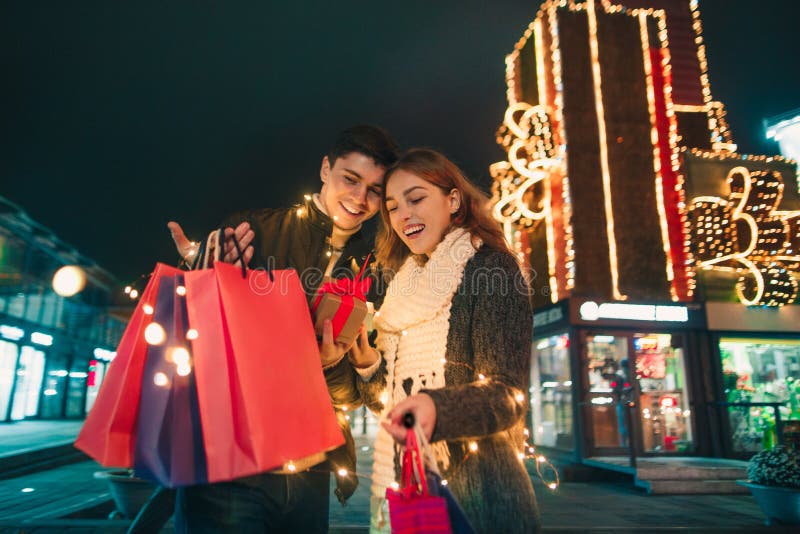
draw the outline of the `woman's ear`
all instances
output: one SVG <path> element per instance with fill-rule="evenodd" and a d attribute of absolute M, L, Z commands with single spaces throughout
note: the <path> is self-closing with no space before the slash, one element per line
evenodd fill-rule
<path fill-rule="evenodd" d="M 459 210 L 461 203 L 461 192 L 457 189 L 454 188 L 450 193 L 450 213 L 455 214 Z"/>

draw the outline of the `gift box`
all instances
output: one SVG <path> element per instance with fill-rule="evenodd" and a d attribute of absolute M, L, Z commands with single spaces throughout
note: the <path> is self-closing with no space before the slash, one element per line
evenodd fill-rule
<path fill-rule="evenodd" d="M 333 328 L 333 334 L 335 342 L 348 345 L 355 340 L 360 328 L 368 314 L 370 307 L 366 300 L 366 294 L 369 290 L 371 283 L 371 279 L 363 277 L 365 268 L 369 261 L 369 255 L 355 279 L 344 278 L 325 281 L 320 288 L 312 308 L 315 330 L 318 338 L 322 338 L 325 319 L 331 320 Z"/>
<path fill-rule="evenodd" d="M 338 295 L 327 292 L 320 296 L 319 302 L 314 314 L 316 335 L 320 338 L 322 337 L 324 321 L 329 318 L 333 324 L 335 342 L 349 345 L 355 339 L 368 313 L 367 302 L 348 295 Z"/>

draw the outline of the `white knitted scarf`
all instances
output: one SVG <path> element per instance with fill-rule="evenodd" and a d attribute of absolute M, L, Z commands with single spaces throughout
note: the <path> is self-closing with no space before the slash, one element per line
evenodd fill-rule
<path fill-rule="evenodd" d="M 462 282 L 465 265 L 475 254 L 476 248 L 468 231 L 460 227 L 449 232 L 439 244 L 425 264 L 420 266 L 413 257 L 408 257 L 388 286 L 387 293 L 375 322 L 378 332 L 377 345 L 387 363 L 387 382 L 384 415 L 393 406 L 407 397 L 404 383 L 410 383 L 410 395 L 416 394 L 422 389 L 437 389 L 445 386 L 445 359 L 452 298 Z M 372 494 L 383 498 L 386 489 L 395 479 L 394 457 L 395 453 L 394 440 L 381 426 L 378 431 L 375 446 L 372 481 Z M 449 460 L 445 442 L 439 442 L 432 447 L 437 460 L 445 469 Z"/>

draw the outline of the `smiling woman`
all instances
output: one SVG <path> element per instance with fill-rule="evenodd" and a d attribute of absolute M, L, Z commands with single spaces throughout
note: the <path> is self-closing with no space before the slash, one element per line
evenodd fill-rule
<path fill-rule="evenodd" d="M 393 230 L 413 254 L 430 256 L 450 226 L 450 219 L 460 206 L 460 191 L 456 188 L 447 191 L 403 169 L 394 173 L 392 181 L 386 192 L 386 207 Z"/>
<path fill-rule="evenodd" d="M 381 226 L 376 244 L 376 257 L 383 266 L 395 273 L 409 255 L 417 256 L 419 261 L 430 255 L 448 231 L 456 227 L 466 228 L 472 236 L 494 250 L 507 250 L 507 245 L 497 223 L 485 208 L 486 197 L 451 160 L 433 149 L 411 149 L 393 166 L 386 172 L 384 187 L 384 201 L 381 207 Z"/>
<path fill-rule="evenodd" d="M 439 469 L 476 532 L 532 533 L 540 528 L 533 486 L 523 463 L 524 419 L 530 371 L 530 344 L 533 323 L 528 288 L 515 257 L 508 250 L 500 228 L 486 210 L 486 198 L 447 157 L 432 150 L 414 148 L 386 172 L 382 224 L 376 254 L 391 281 L 375 319 L 377 351 L 361 347 L 351 359 L 358 370 L 360 391 L 370 408 L 381 413 L 382 426 L 375 441 L 371 506 L 374 530 L 389 531 L 385 519 L 386 488 L 398 483 L 399 456 L 395 444 L 404 442 L 406 430 L 401 421 L 410 412 L 429 441 Z"/>

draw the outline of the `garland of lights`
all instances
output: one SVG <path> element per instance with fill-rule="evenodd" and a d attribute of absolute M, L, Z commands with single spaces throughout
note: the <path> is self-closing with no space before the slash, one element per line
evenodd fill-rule
<path fill-rule="evenodd" d="M 538 453 L 533 443 L 526 442 L 531 436 L 529 429 L 525 428 L 524 433 L 526 440 L 521 451 L 517 452 L 520 462 L 530 459 L 535 459 L 535 470 L 537 475 L 550 490 L 556 490 L 560 483 L 557 469 L 543 454 Z M 167 348 L 163 356 L 176 367 L 176 373 L 180 376 L 187 376 L 192 373 L 194 364 L 191 349 L 181 346 Z M 142 333 L 147 344 L 155 346 L 161 345 L 167 340 L 167 333 L 163 326 L 152 319 Z M 478 443 L 471 440 L 468 444 L 468 452 L 461 463 L 451 472 L 457 472 L 470 458 L 478 456 Z M 157 372 L 152 376 L 153 383 L 159 387 L 170 387 L 170 380 L 164 372 Z M 363 478 L 367 477 L 350 472 L 347 468 L 333 466 L 333 470 L 338 477 L 344 478 L 353 475 Z M 151 318 L 154 316 L 154 306 L 148 302 L 140 302 L 144 315 Z M 189 328 L 186 333 L 186 339 L 191 342 L 201 336 L 197 329 Z M 139 292 L 132 285 L 125 288 L 125 293 L 133 300 L 139 298 Z M 292 459 L 284 464 L 283 469 L 291 473 L 297 473 L 297 467 Z M 185 298 L 187 294 L 186 286 L 178 285 L 175 291 L 177 296 Z M 485 383 L 491 378 L 479 372 L 478 383 Z M 520 391 L 515 397 L 516 402 L 525 403 L 525 396 Z M 347 414 L 349 407 L 345 405 L 340 408 L 345 414 L 345 419 L 349 422 L 351 418 Z M 301 206 L 297 211 L 297 215 L 301 217 L 305 215 L 304 210 Z M 381 401 L 385 404 L 389 396 L 384 392 Z M 150 275 L 144 275 L 139 279 L 146 279 Z M 469 367 L 474 371 L 467 363 L 457 363 Z M 551 473 L 551 478 L 546 477 L 546 473 Z M 442 484 L 446 485 L 447 481 L 443 479 Z M 452 364 L 456 362 L 444 362 Z"/>
<path fill-rule="evenodd" d="M 665 132 L 657 131 L 653 143 L 654 163 L 656 196 L 666 261 L 665 269 L 673 300 L 684 300 L 692 296 L 695 283 L 690 254 L 690 244 L 680 230 L 686 226 L 684 203 L 683 178 L 680 172 L 679 141 L 675 107 L 671 98 L 670 56 L 665 11 L 653 9 L 631 9 L 602 0 L 582 2 L 551 0 L 543 3 L 535 20 L 531 23 L 506 59 L 506 76 L 509 106 L 506 116 L 518 109 L 522 92 L 519 63 L 520 53 L 532 36 L 535 44 L 538 103 L 551 117 L 551 135 L 556 144 L 555 156 L 561 166 L 548 168 L 549 178 L 538 191 L 536 202 L 543 206 L 539 214 L 546 222 L 550 295 L 553 302 L 574 286 L 575 255 L 572 236 L 570 185 L 566 167 L 567 144 L 563 113 L 562 55 L 557 16 L 560 9 L 576 12 L 586 12 L 590 20 L 590 47 L 592 51 L 592 69 L 595 92 L 602 91 L 598 60 L 595 10 L 609 14 L 622 13 L 639 18 L 643 33 L 642 50 L 647 62 L 650 58 L 650 45 L 646 35 L 647 20 L 654 18 L 657 23 L 661 57 L 657 64 L 654 59 L 646 76 L 651 122 L 655 123 L 655 92 L 666 108 L 667 127 Z M 490 169 L 495 180 L 493 202 L 503 204 L 495 213 L 509 236 L 515 227 L 530 226 L 534 219 L 521 217 L 517 210 L 508 207 L 518 198 L 514 187 L 522 183 L 509 178 L 509 163 L 514 163 L 516 154 L 512 150 L 508 161 L 495 164 Z M 612 279 L 617 270 L 615 250 L 617 246 L 611 217 L 606 216 Z M 498 134 L 498 143 L 507 151 L 512 145 L 510 128 L 504 123 Z M 560 171 L 561 185 L 558 198 L 553 197 L 556 171 Z M 561 201 L 561 218 L 554 223 L 553 216 L 557 207 L 551 203 L 556 200 Z M 598 118 L 603 116 L 602 99 L 595 96 Z M 546 73 L 544 51 L 549 46 L 550 71 Z M 563 266 L 566 270 L 566 280 L 562 281 L 555 271 Z M 604 196 L 607 215 L 610 208 L 610 196 L 607 191 Z M 560 257 L 554 252 L 561 242 L 564 246 L 564 254 Z M 659 71 L 659 84 L 654 84 L 653 73 Z M 710 103 L 698 111 L 710 112 Z M 601 152 L 608 146 L 600 140 Z M 661 178 L 658 171 L 671 173 Z M 613 292 L 619 297 L 618 283 Z M 608 189 L 608 180 L 604 180 L 604 189 Z M 528 108 L 536 107 L 521 103 Z M 604 121 L 599 119 L 601 129 Z"/>
<path fill-rule="evenodd" d="M 707 269 L 730 270 L 740 274 L 736 287 L 737 296 L 746 305 L 782 306 L 794 302 L 798 294 L 800 271 L 800 252 L 797 248 L 800 225 L 800 211 L 777 211 L 782 198 L 784 184 L 781 175 L 775 171 L 751 171 L 741 165 L 729 170 L 726 182 L 730 192 L 727 199 L 715 196 L 700 196 L 692 199 L 690 211 L 695 224 L 689 230 L 699 268 Z"/>
<path fill-rule="evenodd" d="M 550 54 L 552 65 L 551 89 L 554 95 L 552 104 L 555 109 L 555 118 L 560 148 L 559 156 L 562 161 L 566 161 L 567 153 L 567 139 L 563 113 L 564 105 L 560 42 L 559 32 L 556 15 L 557 7 L 553 2 L 547 9 L 551 47 Z M 572 203 L 569 177 L 567 173 L 566 164 L 561 167 L 562 185 L 562 212 L 563 236 L 566 273 L 566 288 L 567 292 L 575 287 L 575 254 L 572 221 Z M 551 272 L 551 298 L 554 303 L 558 301 L 558 285 Z M 551 244 L 548 240 L 548 256 L 555 258 L 555 241 Z M 545 6 L 543 5 L 537 18 L 542 18 Z M 542 51 L 542 65 L 544 65 L 544 60 Z"/>
<path fill-rule="evenodd" d="M 553 228 L 550 178 L 554 176 L 554 170 L 564 166 L 558 158 L 549 116 L 542 105 L 535 106 L 522 102 L 515 102 L 510 104 L 505 114 L 504 121 L 496 135 L 497 143 L 507 151 L 508 160 L 493 164 L 489 169 L 494 180 L 492 188 L 492 214 L 503 226 L 505 236 L 509 243 L 515 242 L 514 227 L 530 227 L 537 221 L 545 219 L 548 235 L 548 245 L 553 246 Z M 555 274 L 555 254 L 551 249 L 548 258 L 549 281 L 552 299 L 558 300 L 558 292 Z"/>
<path fill-rule="evenodd" d="M 545 456 L 537 452 L 535 446 L 527 441 L 531 434 L 527 427 L 524 431 L 526 439 L 522 450 L 518 452 L 518 458 L 522 463 L 527 459 L 535 459 L 535 469 L 537 474 L 549 489 L 556 490 L 560 482 L 557 470 Z M 193 359 L 190 349 L 183 346 L 169 347 L 164 353 L 168 362 L 176 366 L 176 373 L 180 376 L 187 376 L 193 372 Z M 168 337 L 164 327 L 156 321 L 151 321 L 144 329 L 143 336 L 147 344 L 154 346 L 162 345 Z M 456 473 L 470 458 L 478 456 L 478 444 L 475 440 L 468 442 L 468 452 L 461 463 L 450 472 Z M 170 387 L 170 381 L 164 372 L 157 372 L 152 377 L 153 383 L 159 387 Z M 150 318 L 154 315 L 154 308 L 152 304 L 147 302 L 141 302 L 143 313 Z M 350 477 L 351 473 L 347 468 L 333 466 L 333 470 L 338 477 Z M 196 329 L 188 329 L 185 336 L 188 341 L 197 340 L 200 334 Z M 297 467 L 292 459 L 284 464 L 283 469 L 291 473 L 297 473 Z M 177 296 L 185 298 L 187 294 L 186 286 L 179 285 L 175 288 Z M 477 383 L 486 384 L 490 377 L 479 372 Z M 519 391 L 514 398 L 517 403 L 525 403 L 525 395 Z M 448 364 L 456 364 L 468 367 L 474 371 L 475 369 L 467 364 L 459 362 L 444 362 Z M 554 477 L 548 480 L 543 472 L 543 469 L 552 473 Z M 341 411 L 346 414 L 350 408 L 346 405 L 341 407 Z M 384 405 L 388 396 L 385 391 L 381 399 Z M 351 417 L 345 414 L 345 419 L 349 422 Z M 443 479 L 442 484 L 446 485 L 447 481 Z M 357 476 L 366 477 L 352 473 Z"/>
<path fill-rule="evenodd" d="M 542 454 L 538 452 L 533 442 L 527 442 L 531 437 L 531 431 L 526 427 L 523 432 L 526 439 L 521 450 L 516 455 L 521 462 L 528 460 L 535 460 L 535 471 L 542 482 L 551 490 L 556 490 L 560 484 L 560 478 L 556 467 Z M 471 439 L 467 444 L 467 452 L 461 462 L 455 467 L 450 469 L 451 474 L 457 473 L 471 457 L 477 457 L 479 450 L 478 442 Z M 475 368 L 465 362 L 451 362 L 444 360 L 445 365 L 458 365 L 466 368 L 474 372 Z M 477 384 L 487 384 L 491 377 L 479 372 Z M 522 392 L 518 392 L 513 399 L 519 403 L 525 403 L 526 399 Z M 379 399 L 384 406 L 388 401 L 388 392 L 384 391 Z M 341 477 L 350 474 L 346 469 L 341 468 L 336 471 Z M 348 406 L 342 406 L 341 411 L 348 412 Z M 393 482 L 392 487 L 398 490 L 398 484 Z M 345 419 L 350 422 L 350 416 L 346 414 Z M 447 486 L 447 480 L 443 480 L 442 484 Z M 357 476 L 366 478 L 363 474 Z M 549 472 L 551 477 L 546 476 Z"/>

